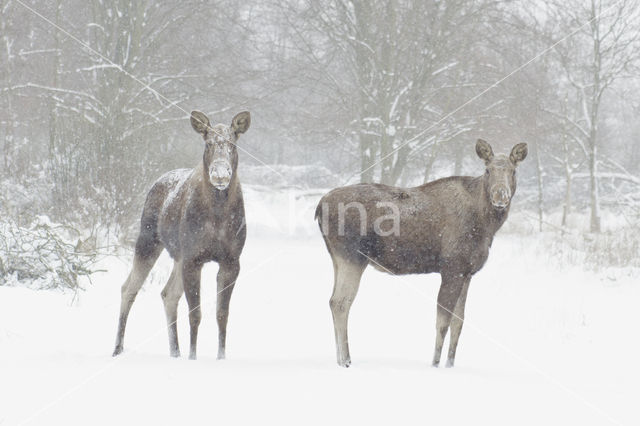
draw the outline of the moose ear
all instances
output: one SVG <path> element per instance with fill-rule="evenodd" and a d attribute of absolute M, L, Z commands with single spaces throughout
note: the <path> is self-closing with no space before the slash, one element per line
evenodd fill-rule
<path fill-rule="evenodd" d="M 197 133 L 204 135 L 209 127 L 210 123 L 209 120 L 205 114 L 199 111 L 192 111 L 190 121 L 193 128 Z"/>
<path fill-rule="evenodd" d="M 232 120 L 231 127 L 234 133 L 239 134 L 245 133 L 248 129 L 250 125 L 251 121 L 250 113 L 248 111 L 244 111 L 237 114 Z"/>
<path fill-rule="evenodd" d="M 478 139 L 476 145 L 476 152 L 479 158 L 484 159 L 485 163 L 489 163 L 493 159 L 494 155 L 493 151 L 490 145 L 485 141 L 481 139 Z"/>
<path fill-rule="evenodd" d="M 521 143 L 514 146 L 510 154 L 510 158 L 511 162 L 517 165 L 519 163 L 525 159 L 528 153 L 528 148 L 526 143 Z"/>

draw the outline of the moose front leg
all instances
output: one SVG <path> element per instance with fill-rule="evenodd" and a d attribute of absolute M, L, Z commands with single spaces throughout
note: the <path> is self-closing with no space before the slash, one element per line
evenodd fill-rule
<path fill-rule="evenodd" d="M 442 281 L 438 295 L 437 306 L 436 331 L 436 340 L 433 360 L 431 364 L 435 367 L 439 366 L 443 344 L 445 337 L 450 325 L 453 312 L 456 304 L 464 286 L 466 280 L 465 276 L 458 273 L 446 273 L 441 273 Z"/>
<path fill-rule="evenodd" d="M 464 321 L 466 299 L 471 277 L 469 275 L 465 281 L 461 292 L 456 303 L 451 320 L 450 327 L 450 341 L 446 367 L 450 368 L 454 366 L 456 350 Z"/>
<path fill-rule="evenodd" d="M 217 302 L 216 311 L 218 327 L 218 352 L 217 359 L 224 359 L 226 346 L 226 333 L 229 311 L 230 299 L 239 273 L 240 267 L 238 260 L 226 263 L 220 263 L 217 278 Z"/>
<path fill-rule="evenodd" d="M 200 284 L 202 264 L 192 261 L 184 261 L 182 269 L 182 274 L 184 290 L 188 305 L 189 312 L 190 332 L 190 352 L 189 359 L 195 360 L 197 356 L 196 353 L 198 329 L 201 319 Z"/>
<path fill-rule="evenodd" d="M 182 265 L 179 261 L 175 261 L 169 280 L 161 293 L 162 298 L 165 308 L 167 323 L 169 340 L 170 354 L 173 357 L 179 357 L 180 354 L 177 331 L 177 310 L 179 301 L 184 291 L 182 281 Z"/>

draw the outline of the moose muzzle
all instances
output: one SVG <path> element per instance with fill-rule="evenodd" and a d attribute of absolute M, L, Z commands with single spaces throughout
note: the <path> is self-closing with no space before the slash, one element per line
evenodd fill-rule
<path fill-rule="evenodd" d="M 215 188 L 219 190 L 223 190 L 227 188 L 230 183 L 232 175 L 232 169 L 231 165 L 228 161 L 222 160 L 214 160 L 209 169 L 209 178 L 211 183 Z"/>
<path fill-rule="evenodd" d="M 495 185 L 491 191 L 491 202 L 494 207 L 500 210 L 506 209 L 510 203 L 511 197 L 511 192 L 509 188 L 505 185 Z"/>

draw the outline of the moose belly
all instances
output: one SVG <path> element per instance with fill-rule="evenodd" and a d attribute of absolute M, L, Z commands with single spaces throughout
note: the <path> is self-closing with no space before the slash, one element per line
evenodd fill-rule
<path fill-rule="evenodd" d="M 417 243 L 409 242 L 396 238 L 376 236 L 375 241 L 363 241 L 360 250 L 369 260 L 369 264 L 378 270 L 396 275 L 411 274 L 419 274 L 435 272 L 439 272 L 440 268 L 440 259 L 438 247 L 433 247 L 428 243 Z"/>

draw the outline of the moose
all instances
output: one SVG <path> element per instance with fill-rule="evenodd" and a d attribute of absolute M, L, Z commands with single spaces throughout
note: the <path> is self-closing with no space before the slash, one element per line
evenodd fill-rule
<path fill-rule="evenodd" d="M 216 311 L 218 328 L 218 359 L 225 359 L 226 330 L 231 295 L 240 270 L 239 260 L 246 238 L 245 216 L 242 192 L 237 172 L 238 156 L 236 143 L 240 135 L 247 131 L 251 122 L 249 112 L 239 112 L 232 120 L 230 125 L 219 124 L 212 126 L 205 114 L 199 111 L 192 111 L 190 121 L 193 129 L 203 137 L 205 143 L 202 161 L 193 169 L 179 169 L 166 173 L 155 182 L 147 195 L 142 214 L 139 235 L 136 242 L 132 269 L 121 290 L 121 304 L 114 356 L 122 353 L 125 328 L 129 312 L 137 294 L 164 247 L 175 262 L 170 277 L 161 294 L 164 304 L 168 328 L 170 352 L 171 357 L 180 357 L 177 330 L 177 305 L 184 291 L 188 305 L 190 328 L 190 359 L 196 359 L 196 352 L 198 329 L 201 320 L 200 297 L 201 269 L 206 262 L 213 261 L 218 262 Z"/>
<path fill-rule="evenodd" d="M 486 141 L 479 139 L 475 147 L 477 155 L 485 162 L 486 172 L 480 177 L 454 176 L 436 180 L 414 188 L 398 188 L 380 184 L 359 184 L 336 188 L 321 198 L 315 213 L 334 268 L 334 287 L 330 302 L 336 341 L 337 361 L 340 366 L 349 367 L 351 363 L 347 331 L 349 311 L 358 291 L 362 274 L 368 265 L 391 275 L 441 273 L 441 283 L 437 299 L 436 340 L 432 366 L 439 367 L 444 338 L 449 330 L 451 334 L 446 367 L 453 367 L 458 343 L 463 324 L 465 307 L 470 280 L 485 264 L 495 234 L 506 220 L 516 187 L 516 166 L 528 156 L 527 144 L 516 144 L 509 155 L 494 155 L 492 148 Z M 382 223 L 392 221 L 395 229 L 383 229 Z"/>

